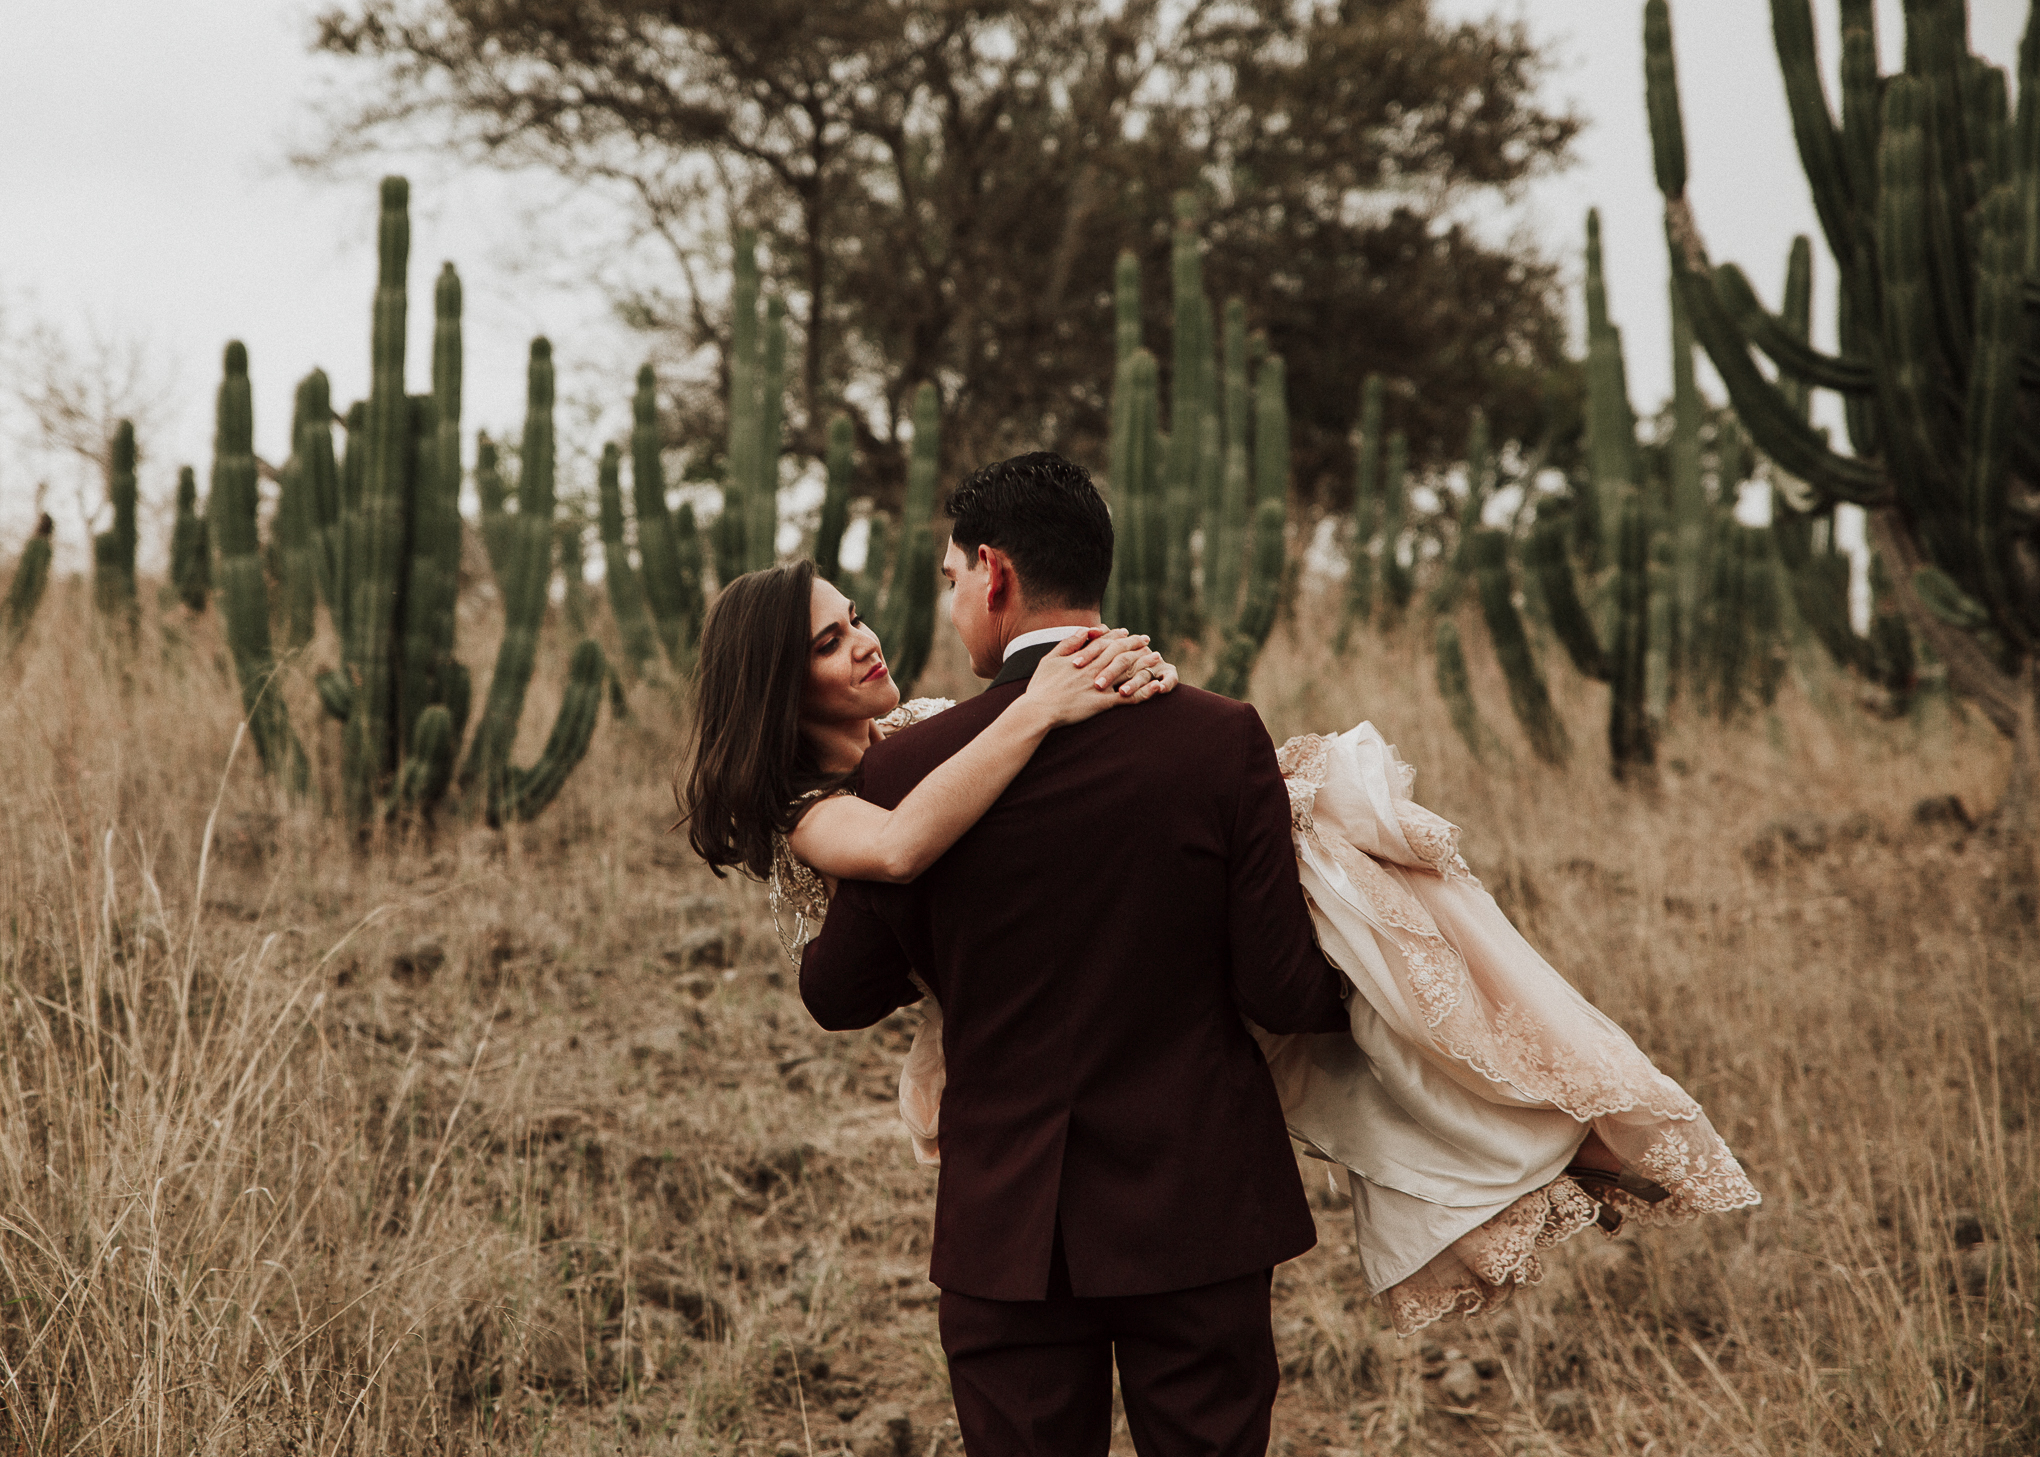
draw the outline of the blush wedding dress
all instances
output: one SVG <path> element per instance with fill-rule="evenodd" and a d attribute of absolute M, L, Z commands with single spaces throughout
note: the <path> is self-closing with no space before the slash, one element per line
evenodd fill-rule
<path fill-rule="evenodd" d="M 1760 1196 L 1696 1102 L 1563 978 L 1519 934 L 1458 853 L 1458 828 L 1409 798 L 1415 774 L 1370 722 L 1339 735 L 1293 737 L 1277 753 L 1291 801 L 1292 842 L 1320 947 L 1351 981 L 1351 1034 L 1255 1034 L 1264 1052 L 1292 1135 L 1308 1154 L 1346 1170 L 1361 1275 L 1405 1336 L 1447 1315 L 1488 1311 L 1543 1274 L 1538 1254 L 1597 1221 L 1602 1205 L 1638 1225 L 1664 1225 L 1756 1204 Z M 939 1164 L 939 1111 L 944 1079 L 940 1010 L 923 985 L 923 1018 L 901 1072 L 899 1105 L 919 1162 Z M 795 963 L 827 911 L 826 886 L 780 839 L 769 894 L 783 942 Z M 1588 1194 L 1567 1169 L 1590 1127 L 1626 1167 L 1622 1185 Z M 912 700 L 880 723 L 889 732 L 951 706 L 947 700 Z"/>

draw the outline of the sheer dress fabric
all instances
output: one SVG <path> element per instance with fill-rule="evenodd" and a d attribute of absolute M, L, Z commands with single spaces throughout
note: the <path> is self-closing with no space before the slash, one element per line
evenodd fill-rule
<path fill-rule="evenodd" d="M 942 1010 L 917 973 L 913 979 L 923 998 L 916 1006 L 921 1015 L 900 1078 L 899 1101 L 901 1117 L 909 1132 L 917 1162 L 934 1166 L 940 1163 L 937 1139 L 940 1103 L 947 1075 L 942 1055 Z M 787 834 L 775 833 L 772 873 L 768 883 L 768 900 L 782 946 L 797 969 L 804 946 L 819 933 L 828 910 L 828 887 L 820 875 L 793 855 Z M 919 722 L 954 705 L 954 699 L 922 698 L 907 701 L 876 722 L 886 734 Z M 855 792 L 846 788 L 814 791 L 801 797 L 797 804 Z"/>
<path fill-rule="evenodd" d="M 1637 1224 L 1666 1224 L 1758 1203 L 1759 1196 L 1698 1105 L 1524 941 L 1458 854 L 1458 828 L 1410 799 L 1414 772 L 1369 722 L 1340 735 L 1292 738 L 1277 754 L 1289 791 L 1298 870 L 1322 949 L 1352 980 L 1351 1034 L 1274 1035 L 1256 1029 L 1292 1135 L 1312 1154 L 1346 1170 L 1362 1274 L 1405 1335 L 1449 1314 L 1488 1311 L 1543 1274 L 1538 1254 L 1593 1223 L 1597 1204 L 1563 1172 L 1591 1124 L 1622 1162 L 1671 1192 L 1654 1206 L 1619 1191 L 1607 1196 Z M 945 1079 L 939 1007 L 923 985 L 922 1018 L 901 1073 L 899 1105 L 919 1163 L 939 1165 L 939 1109 Z M 782 940 L 795 963 L 827 913 L 827 887 L 779 837 L 770 896 Z M 914 700 L 880 722 L 889 731 L 951 706 L 946 700 Z"/>

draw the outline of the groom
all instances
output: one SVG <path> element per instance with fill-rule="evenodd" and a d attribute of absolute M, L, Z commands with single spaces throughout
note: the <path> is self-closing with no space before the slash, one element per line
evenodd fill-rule
<path fill-rule="evenodd" d="M 1288 801 L 1268 734 L 1252 707 L 1189 687 L 1052 733 L 982 820 L 912 884 L 844 883 L 801 966 L 801 995 L 816 1021 L 831 1031 L 869 1026 L 920 995 L 909 974 L 923 978 L 944 1010 L 947 1072 L 931 1269 L 959 1424 L 971 1457 L 1103 1455 L 1108 1449 L 1114 1355 L 1133 1441 L 1144 1457 L 1264 1453 L 1278 1372 L 1270 1325 L 1270 1267 L 1310 1249 L 1316 1238 L 1273 1085 L 1241 1014 L 1274 1032 L 1347 1031 L 1341 975 L 1316 949 L 1290 846 Z M 1094 625 L 1112 561 L 1112 522 L 1086 471 L 1043 452 L 981 468 L 949 497 L 951 619 L 988 691 L 870 749 L 860 794 L 889 808 L 1021 695 L 1038 660 L 1073 628 Z"/>

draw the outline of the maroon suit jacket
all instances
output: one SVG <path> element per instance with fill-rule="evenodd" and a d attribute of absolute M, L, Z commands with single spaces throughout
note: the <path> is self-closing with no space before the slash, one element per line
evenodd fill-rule
<path fill-rule="evenodd" d="M 1288 801 L 1267 732 L 1252 707 L 1189 687 L 1051 733 L 988 814 L 911 885 L 844 882 L 801 965 L 802 1000 L 825 1029 L 868 1027 L 919 996 L 908 975 L 918 971 L 943 1007 L 946 1072 L 931 1279 L 943 1289 L 994 1300 L 1045 1299 L 1058 1222 L 1074 1294 L 1118 1297 L 1192 1288 L 1267 1268 L 1310 1249 L 1316 1238 L 1273 1085 L 1241 1013 L 1273 1032 L 1346 1031 L 1342 976 L 1316 948 L 1290 845 Z M 863 797 L 888 808 L 1016 700 L 1042 651 L 1017 653 L 986 693 L 875 745 L 864 760 Z"/>

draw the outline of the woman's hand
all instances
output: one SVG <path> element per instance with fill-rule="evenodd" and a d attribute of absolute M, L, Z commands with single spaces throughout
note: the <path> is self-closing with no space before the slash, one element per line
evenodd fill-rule
<path fill-rule="evenodd" d="M 1046 716 L 1051 728 L 1077 723 L 1118 704 L 1139 701 L 1174 686 L 1175 674 L 1148 645 L 1148 638 L 1118 630 L 1090 628 L 1075 631 L 1041 660 L 1030 680 L 1026 695 Z"/>
<path fill-rule="evenodd" d="M 1117 674 L 1101 670 L 1095 681 L 1101 690 L 1115 688 L 1120 696 L 1129 701 L 1142 701 L 1159 693 L 1170 693 L 1179 682 L 1177 669 L 1163 659 L 1159 652 L 1150 651 L 1131 657 L 1122 654 Z M 1078 652 L 1079 658 L 1109 658 L 1114 642 L 1149 644 L 1148 637 L 1132 635 L 1123 629 L 1090 629 L 1095 640 Z"/>

